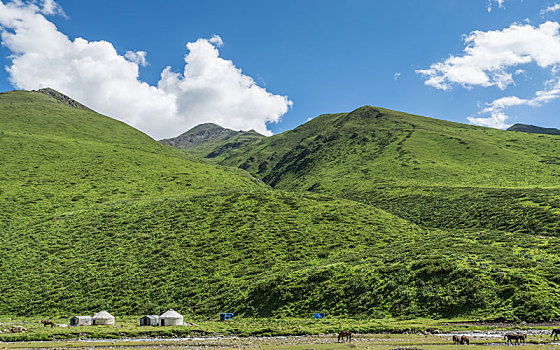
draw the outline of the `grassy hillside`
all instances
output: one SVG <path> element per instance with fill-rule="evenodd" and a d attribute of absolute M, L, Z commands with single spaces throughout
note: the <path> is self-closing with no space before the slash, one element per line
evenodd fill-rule
<path fill-rule="evenodd" d="M 293 130 L 261 140 L 230 153 L 221 163 L 245 169 L 276 188 L 288 190 L 303 190 L 334 195 L 373 204 L 417 223 L 434 227 L 460 228 L 499 229 L 511 231 L 560 233 L 560 199 L 557 190 L 560 173 L 560 136 L 530 135 L 455 123 L 366 106 L 349 113 L 322 115 Z"/>
<path fill-rule="evenodd" d="M 173 307 L 186 314 L 211 315 L 225 311 L 251 316 L 308 316 L 313 312 L 360 317 L 406 316 L 445 317 L 462 316 L 533 320 L 548 320 L 560 316 L 558 286 L 560 279 L 560 242 L 557 238 L 488 232 L 484 233 L 427 231 L 367 205 L 320 196 L 266 191 L 254 191 L 174 199 L 107 204 L 23 225 L 20 230 L 10 233 L 2 243 L 3 259 L 0 264 L 0 278 L 11 282 L 0 286 L 0 309 L 3 313 L 29 315 L 88 313 L 101 309 L 108 309 L 115 314 L 157 313 L 161 309 Z"/>
<path fill-rule="evenodd" d="M 413 316 L 439 317 L 468 316 L 547 320 L 560 316 L 558 238 L 548 235 L 512 234 L 494 230 L 483 231 L 427 229 L 367 204 L 318 194 L 278 191 L 263 185 L 242 170 L 214 165 L 160 144 L 127 125 L 41 93 L 19 91 L 0 94 L 1 179 L 0 184 L 0 281 L 0 314 L 39 315 L 87 314 L 104 308 L 117 315 L 155 313 L 170 306 L 186 314 L 211 315 L 224 310 L 252 316 L 305 316 L 318 311 L 354 317 Z M 338 122 L 335 133 L 310 136 L 317 131 L 303 126 L 286 135 L 287 143 L 276 137 L 258 141 L 261 153 L 250 153 L 246 168 L 259 173 L 251 165 L 274 145 L 269 158 L 271 169 L 283 169 L 287 177 L 277 176 L 267 168 L 260 171 L 270 183 L 288 188 L 309 188 L 319 180 L 308 180 L 309 174 L 330 174 L 304 149 L 312 146 L 343 179 L 326 177 L 321 191 L 351 195 L 346 189 L 356 175 L 336 168 L 337 163 L 350 165 L 334 147 L 327 153 L 329 142 L 339 142 L 350 158 L 356 157 L 353 140 L 342 144 L 343 136 L 363 131 L 367 124 L 357 117 L 355 128 L 346 131 L 344 115 L 324 116 Z M 403 145 L 398 135 L 410 133 L 410 129 L 387 128 L 368 134 L 383 160 L 383 150 Z M 407 182 L 399 189 L 396 182 L 401 173 L 394 171 L 392 181 L 370 183 L 391 186 L 386 196 L 407 195 L 430 187 L 421 180 Z M 540 197 L 523 199 L 524 206 L 532 207 Z M 357 190 L 373 188 L 361 180 L 355 182 Z M 311 125 L 321 128 L 331 128 L 317 119 Z M 553 195 L 542 204 L 550 207 Z M 398 120 L 388 122 L 390 126 L 401 125 Z M 424 171 L 437 173 L 426 164 Z M 383 200 L 389 208 L 395 202 Z M 374 168 L 372 174 L 385 172 Z"/>
<path fill-rule="evenodd" d="M 160 144 L 138 131 L 123 123 L 87 110 L 72 107 L 46 95 L 35 92 L 15 91 L 0 94 L 0 161 L 2 168 L 0 175 L 0 218 L 4 226 L 7 222 L 38 215 L 53 215 L 102 203 L 127 200 L 196 194 L 233 189 L 259 187 L 251 176 L 242 171 L 202 162 L 182 152 Z"/>

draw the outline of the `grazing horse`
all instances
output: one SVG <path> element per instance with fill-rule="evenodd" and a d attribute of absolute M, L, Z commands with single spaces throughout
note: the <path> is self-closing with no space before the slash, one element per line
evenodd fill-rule
<path fill-rule="evenodd" d="M 505 339 L 507 344 L 508 343 L 513 344 L 514 339 L 515 341 L 516 342 L 514 343 L 519 344 L 520 341 L 524 343 L 525 343 L 526 338 L 526 334 L 505 334 L 504 337 L 504 341 Z"/>
<path fill-rule="evenodd" d="M 345 342 L 345 337 L 346 339 L 346 341 L 351 342 L 352 336 L 350 331 L 341 331 L 338 336 L 338 342 L 340 342 L 341 338 L 343 342 Z"/>
<path fill-rule="evenodd" d="M 56 325 L 55 324 L 52 320 L 41 320 L 40 323 L 41 323 L 45 326 L 43 327 L 47 327 L 47 325 L 51 325 L 51 329 L 52 328 Z"/>
<path fill-rule="evenodd" d="M 558 340 L 558 336 L 560 333 L 560 329 L 553 329 L 551 335 L 550 334 L 551 338 L 554 334 L 554 338 L 552 339 L 557 340 Z"/>
<path fill-rule="evenodd" d="M 462 345 L 464 344 L 469 345 L 469 337 L 465 335 L 462 335 L 460 340 L 460 344 Z"/>
<path fill-rule="evenodd" d="M 452 340 L 453 338 L 453 343 L 457 345 L 460 343 L 461 339 L 458 335 L 453 335 Z"/>

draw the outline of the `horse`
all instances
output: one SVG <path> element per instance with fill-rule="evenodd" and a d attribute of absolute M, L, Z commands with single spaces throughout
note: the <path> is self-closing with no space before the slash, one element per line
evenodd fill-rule
<path fill-rule="evenodd" d="M 513 344 L 513 340 L 515 340 L 515 344 L 519 344 L 520 341 L 524 343 L 526 339 L 526 334 L 505 334 L 504 337 L 504 341 L 505 339 L 507 344 L 508 343 Z"/>
<path fill-rule="evenodd" d="M 336 342 L 340 342 L 341 338 L 344 343 L 346 337 L 346 341 L 351 342 L 352 336 L 350 331 L 341 331 L 338 336 L 338 341 Z"/>
<path fill-rule="evenodd" d="M 50 320 L 41 320 L 40 323 L 41 323 L 45 326 L 43 327 L 47 327 L 47 325 L 51 325 L 51 327 L 52 329 L 55 325 L 54 321 Z"/>
<path fill-rule="evenodd" d="M 461 339 L 458 335 L 453 335 L 452 340 L 453 338 L 453 342 L 456 346 L 457 345 L 460 343 Z"/>
<path fill-rule="evenodd" d="M 550 334 L 551 338 L 554 334 L 554 340 L 559 340 L 558 337 L 558 336 L 560 333 L 560 329 L 553 329 L 551 335 Z"/>
<path fill-rule="evenodd" d="M 469 345 L 469 337 L 465 335 L 462 335 L 460 340 L 460 344 L 462 345 L 464 344 Z"/>

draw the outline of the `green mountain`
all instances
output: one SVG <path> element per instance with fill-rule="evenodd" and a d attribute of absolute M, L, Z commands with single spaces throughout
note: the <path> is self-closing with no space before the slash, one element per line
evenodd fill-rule
<path fill-rule="evenodd" d="M 506 130 L 509 131 L 515 131 L 528 133 L 541 134 L 556 135 L 560 135 L 560 130 L 555 128 L 545 128 L 537 126 L 524 124 L 519 124 L 519 123 L 513 125 Z"/>
<path fill-rule="evenodd" d="M 302 191 L 286 192 L 265 186 L 241 169 L 213 164 L 159 143 L 127 125 L 68 102 L 70 98 L 37 92 L 16 91 L 0 94 L 0 177 L 0 281 L 0 315 L 63 315 L 92 312 L 104 308 L 117 315 L 153 313 L 162 308 L 174 308 L 185 314 L 211 315 L 226 310 L 249 316 L 308 316 L 312 312 L 325 311 L 332 315 L 363 317 L 403 316 L 520 318 L 527 320 L 548 320 L 560 316 L 560 274 L 559 239 L 547 234 L 534 235 L 518 232 L 434 229 L 415 224 L 369 204 L 371 196 L 356 201 Z M 413 128 L 422 129 L 419 122 L 406 129 L 396 117 L 374 133 L 361 118 L 372 114 L 368 107 L 359 113 L 324 116 L 322 122 L 312 121 L 315 131 L 306 125 L 285 134 L 287 142 L 277 136 L 256 141 L 242 165 L 257 174 L 261 161 L 270 160 L 270 166 L 260 172 L 277 187 L 299 189 L 297 181 L 307 181 L 312 171 L 311 151 L 302 151 L 323 138 L 311 133 L 321 130 L 326 139 L 316 146 L 325 162 L 348 181 L 357 177 L 349 167 L 345 174 L 335 167 L 340 163 L 349 166 L 348 159 L 330 159 L 339 152 L 328 146 L 330 141 L 346 148 L 348 158 L 356 157 L 352 147 L 369 143 L 389 168 L 392 160 L 381 155 L 385 152 L 403 153 L 402 162 L 414 162 L 406 142 L 416 140 Z M 406 173 L 372 170 L 370 174 L 386 174 L 388 181 L 376 183 L 389 189 L 387 196 L 400 195 L 419 205 L 413 191 L 428 191 L 423 179 L 404 181 Z M 352 183 L 327 178 L 317 192 L 335 192 L 352 197 L 341 188 Z M 440 136 L 461 125 L 441 122 L 441 131 L 428 133 L 438 142 L 466 145 Z M 356 186 L 377 193 L 378 188 L 359 180 Z M 241 148 L 228 153 L 228 163 L 241 156 Z M 419 167 L 436 178 L 436 170 L 425 164 Z M 524 208 L 540 207 L 524 197 Z M 282 169 L 286 175 L 275 177 L 270 169 Z M 457 189 L 457 179 L 450 179 L 447 189 Z M 496 131 L 474 128 L 481 135 Z M 403 142 L 399 135 L 413 134 Z M 451 172 L 442 164 L 443 175 Z M 537 137 L 520 133 L 520 138 Z M 349 129 L 346 123 L 361 125 Z M 273 156 L 285 158 L 285 165 Z M 427 126 L 433 121 L 420 118 Z"/>
<path fill-rule="evenodd" d="M 212 123 L 206 123 L 197 126 L 182 134 L 174 138 L 160 140 L 161 143 L 180 149 L 185 150 L 192 154 L 205 158 L 210 158 L 218 160 L 222 159 L 221 155 L 230 151 L 236 149 L 265 137 L 253 130 L 247 131 L 236 131 L 222 127 Z"/>
<path fill-rule="evenodd" d="M 0 94 L 0 161 L 2 165 L 0 176 L 0 210 L 3 226 L 23 217 L 53 215 L 94 205 L 122 200 L 137 200 L 238 189 L 257 188 L 256 180 L 243 171 L 205 163 L 182 152 L 157 143 L 146 135 L 123 123 L 88 110 L 74 107 L 45 94 L 37 92 L 14 91 Z"/>
<path fill-rule="evenodd" d="M 557 136 L 517 133 L 456 123 L 366 106 L 349 113 L 322 115 L 292 130 L 259 140 L 228 153 L 219 164 L 239 167 L 250 172 L 275 188 L 293 191 L 310 191 L 355 200 L 374 205 L 423 226 L 446 228 L 498 229 L 507 231 L 556 234 L 560 233 L 560 199 L 558 190 L 560 171 L 560 144 Z"/>

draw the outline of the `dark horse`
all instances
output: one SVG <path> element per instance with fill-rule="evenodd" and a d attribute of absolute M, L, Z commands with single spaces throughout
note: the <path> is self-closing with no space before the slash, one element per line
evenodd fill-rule
<path fill-rule="evenodd" d="M 460 343 L 461 339 L 458 335 L 453 335 L 452 340 L 453 338 L 453 343 L 457 345 Z"/>
<path fill-rule="evenodd" d="M 512 344 L 514 340 L 517 345 L 520 341 L 524 343 L 525 343 L 526 338 L 526 334 L 505 334 L 504 337 L 504 341 L 505 339 L 507 344 L 508 343 Z"/>
<path fill-rule="evenodd" d="M 462 345 L 464 344 L 469 345 L 469 337 L 465 335 L 462 335 L 460 340 L 460 344 Z"/>
<path fill-rule="evenodd" d="M 554 334 L 554 338 L 552 339 L 557 340 L 558 340 L 558 336 L 560 333 L 560 329 L 553 329 L 551 334 L 551 338 Z"/>
<path fill-rule="evenodd" d="M 338 338 L 338 343 L 342 339 L 344 343 L 346 337 L 346 341 L 350 342 L 352 338 L 351 332 L 349 331 L 343 331 L 339 333 Z"/>
<path fill-rule="evenodd" d="M 40 322 L 45 326 L 43 327 L 47 327 L 47 325 L 51 325 L 51 329 L 52 328 L 56 325 L 55 324 L 52 320 L 41 320 Z"/>

